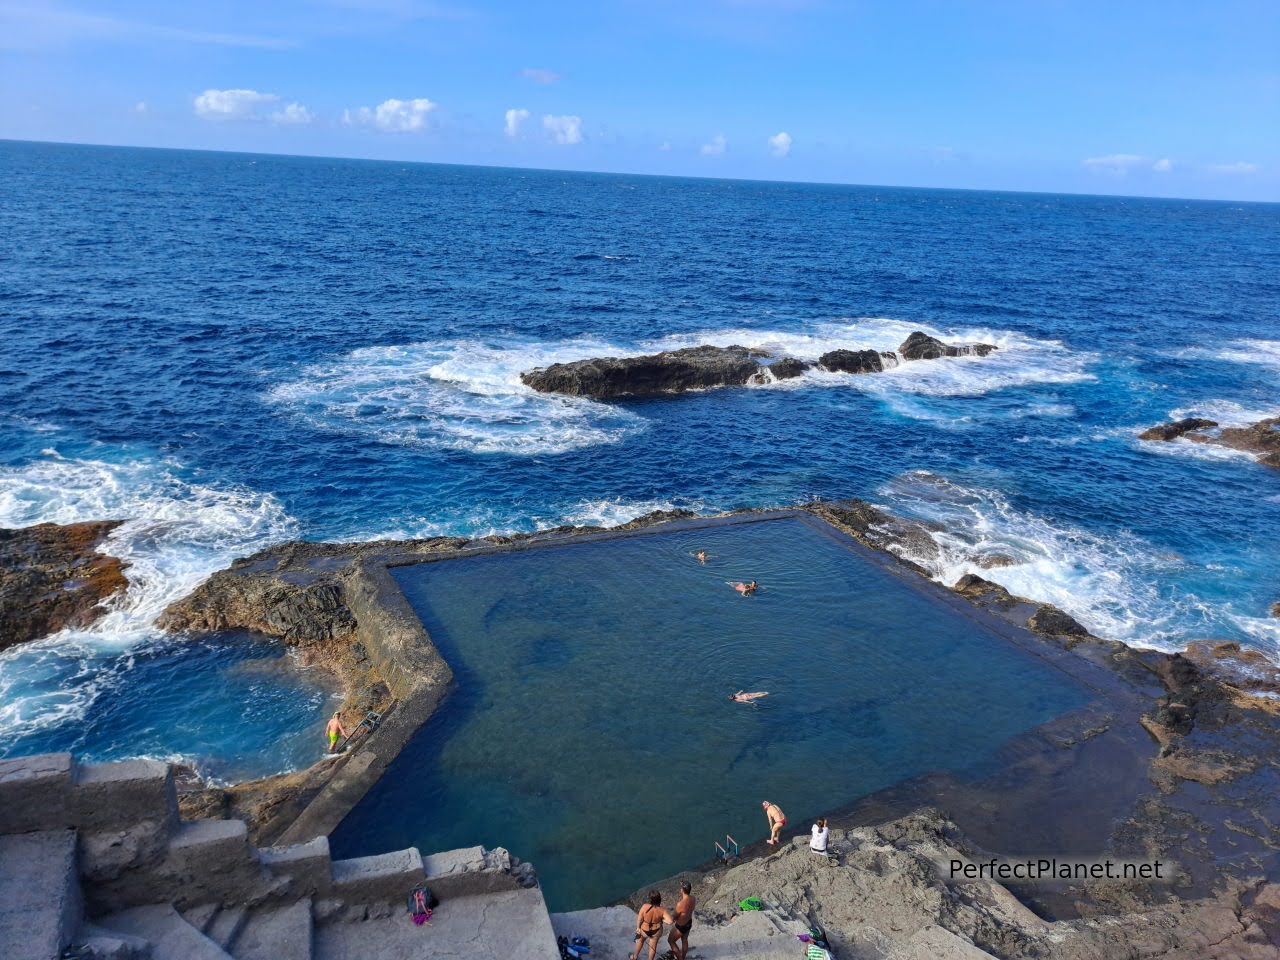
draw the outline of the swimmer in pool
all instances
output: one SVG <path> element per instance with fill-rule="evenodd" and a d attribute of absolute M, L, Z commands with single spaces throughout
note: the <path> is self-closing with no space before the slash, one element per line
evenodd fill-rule
<path fill-rule="evenodd" d="M 745 703 L 751 703 L 768 695 L 768 691 L 746 692 L 740 690 L 730 696 L 730 699 L 736 702 Z"/>
<path fill-rule="evenodd" d="M 327 725 L 326 729 L 326 733 L 329 743 L 329 754 L 337 753 L 337 748 L 339 737 L 346 738 L 350 735 L 348 733 L 340 718 L 340 713 L 335 711 Z"/>
<path fill-rule="evenodd" d="M 754 580 L 745 583 L 737 582 L 731 584 L 735 590 L 745 597 L 754 595 L 758 588 L 758 582 Z"/>

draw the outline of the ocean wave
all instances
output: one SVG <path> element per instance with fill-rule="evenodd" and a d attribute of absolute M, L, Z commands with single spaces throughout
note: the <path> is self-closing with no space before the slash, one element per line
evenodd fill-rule
<path fill-rule="evenodd" d="M 1250 338 L 1244 338 L 1225 342 L 1217 346 L 1191 346 L 1170 351 L 1168 355 L 1183 359 L 1206 359 L 1239 364 L 1247 364 L 1280 367 L 1280 340 L 1273 340 Z"/>
<path fill-rule="evenodd" d="M 268 399 L 321 429 L 362 435 L 398 445 L 438 447 L 472 452 L 526 455 L 556 454 L 594 445 L 617 442 L 644 426 L 643 419 L 621 408 L 584 399 L 537 393 L 521 384 L 520 374 L 530 368 L 594 356 L 619 355 L 617 345 L 587 339 L 545 345 L 513 342 L 497 346 L 469 339 L 362 348 L 331 362 L 307 367 L 297 380 L 276 386 Z"/>
<path fill-rule="evenodd" d="M 961 485 L 924 471 L 902 475 L 878 491 L 891 511 L 938 526 L 930 533 L 938 552 L 907 557 L 925 567 L 933 578 L 949 586 L 970 572 L 997 583 L 1017 595 L 1058 606 L 1098 635 L 1137 646 L 1174 649 L 1205 633 L 1199 631 L 1219 620 L 1219 612 L 1197 596 L 1167 587 L 1176 574 L 1189 570 L 1189 564 L 1131 534 L 1115 533 L 1104 536 L 1018 508 L 999 491 Z M 1000 556 L 1014 561 L 1009 566 L 990 566 L 979 562 L 980 558 Z"/>
<path fill-rule="evenodd" d="M 1230 400 L 1206 400 L 1169 411 L 1169 420 L 1178 420 L 1190 417 L 1204 418 L 1214 420 L 1222 426 L 1246 426 L 1268 418 L 1280 416 L 1280 406 L 1259 407 L 1249 406 Z"/>
<path fill-rule="evenodd" d="M 556 342 L 451 340 L 365 348 L 301 371 L 300 377 L 270 389 L 268 400 L 318 428 L 360 435 L 389 443 L 516 455 L 556 454 L 622 440 L 645 427 L 645 419 L 617 404 L 535 392 L 520 381 L 520 374 L 532 368 L 596 357 L 637 355 L 706 344 L 725 346 L 736 344 L 812 361 L 832 349 L 853 347 L 892 351 L 915 329 L 952 341 L 995 343 L 1001 349 L 986 358 L 961 357 L 918 363 L 901 363 L 875 376 L 851 376 L 812 369 L 800 378 L 765 383 L 761 388 L 790 390 L 818 386 L 854 388 L 876 396 L 912 417 L 949 420 L 909 397 L 966 397 L 1030 384 L 1061 384 L 1093 379 L 1087 368 L 1094 355 L 1074 352 L 1055 341 L 1039 340 L 1011 331 L 976 328 L 946 330 L 886 318 L 818 323 L 796 330 L 734 328 L 698 331 L 633 342 L 580 338 Z M 1067 408 L 1048 404 L 1038 416 L 1070 415 Z"/>
<path fill-rule="evenodd" d="M 46 522 L 65 523 L 106 519 L 123 520 L 99 549 L 126 562 L 127 590 L 105 602 L 105 614 L 86 629 L 67 629 L 37 642 L 13 647 L 0 654 L 0 725 L 18 734 L 55 726 L 81 716 L 129 664 L 120 654 L 158 636 L 153 621 L 168 604 L 183 596 L 232 559 L 290 537 L 295 526 L 275 497 L 240 488 L 221 488 L 196 482 L 176 463 L 117 451 L 99 458 L 64 457 L 51 448 L 36 462 L 0 469 L 0 527 L 22 527 Z"/>

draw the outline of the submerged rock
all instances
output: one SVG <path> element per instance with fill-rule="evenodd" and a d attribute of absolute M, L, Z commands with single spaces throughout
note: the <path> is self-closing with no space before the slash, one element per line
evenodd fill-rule
<path fill-rule="evenodd" d="M 1172 441 L 1190 432 L 1217 427 L 1217 421 L 1200 418 L 1185 418 L 1180 420 L 1155 426 L 1139 434 L 1139 439 L 1151 441 Z"/>
<path fill-rule="evenodd" d="M 94 521 L 62 525 L 47 523 L 20 529 L 0 529 L 0 649 L 45 636 L 64 628 L 85 628 L 106 612 L 101 602 L 126 588 L 125 564 L 117 558 L 98 552 L 97 548 L 122 521 Z"/>
<path fill-rule="evenodd" d="M 876 373 L 884 371 L 884 356 L 893 358 L 893 354 L 884 355 L 874 350 L 860 350 L 838 349 L 823 354 L 819 360 L 819 365 L 828 371 L 855 374 Z"/>
<path fill-rule="evenodd" d="M 521 374 L 521 381 L 537 391 L 604 399 L 623 396 L 644 396 L 746 384 L 761 372 L 760 358 L 768 354 L 740 346 L 700 346 L 636 357 L 607 357 L 560 363 Z"/>
<path fill-rule="evenodd" d="M 995 345 L 981 343 L 969 345 L 955 345 L 947 344 L 920 331 L 915 331 L 898 347 L 898 353 L 908 361 L 937 359 L 942 357 L 975 356 L 984 357 L 998 349 Z"/>

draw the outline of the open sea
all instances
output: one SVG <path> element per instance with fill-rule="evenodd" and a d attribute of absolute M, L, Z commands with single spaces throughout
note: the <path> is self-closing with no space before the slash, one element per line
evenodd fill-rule
<path fill-rule="evenodd" d="M 161 638 L 150 624 L 161 609 L 233 558 L 292 537 L 338 540 L 519 531 L 563 523 L 618 523 L 660 507 L 713 511 L 855 495 L 946 526 L 936 578 L 949 583 L 972 568 L 963 557 L 975 550 L 1014 557 L 1016 565 L 978 572 L 1017 593 L 1058 604 L 1103 637 L 1171 649 L 1201 638 L 1235 639 L 1280 658 L 1280 621 L 1267 613 L 1280 596 L 1280 473 L 1239 454 L 1185 442 L 1154 444 L 1135 439 L 1143 427 L 1193 413 L 1236 424 L 1280 413 L 1280 205 L 724 181 L 0 142 L 0 526 L 122 517 L 107 550 L 129 561 L 130 590 L 96 626 L 0 654 L 0 755 L 67 748 L 98 759 L 137 753 L 194 759 L 210 772 L 265 773 L 310 762 L 330 695 L 321 683 L 303 684 L 282 700 L 270 659 L 233 638 L 195 646 Z M 781 384 L 614 403 L 538 395 L 519 384 L 520 371 L 549 362 L 707 343 L 765 347 L 809 359 L 838 346 L 892 349 L 917 328 L 947 339 L 997 343 L 995 355 L 904 365 L 876 377 L 814 373 Z M 309 732 L 293 747 L 262 748 L 264 732 Z M 177 678 L 190 686 L 183 697 L 155 698 Z M 120 736 L 142 714 L 154 735 Z"/>

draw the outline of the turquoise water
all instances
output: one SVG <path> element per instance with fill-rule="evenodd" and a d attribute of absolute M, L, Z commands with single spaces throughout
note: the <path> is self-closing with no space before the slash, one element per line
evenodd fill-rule
<path fill-rule="evenodd" d="M 780 519 L 400 567 L 395 576 L 457 675 L 457 688 L 330 839 L 338 856 L 377 852 L 415 844 L 425 852 L 475 844 L 502 845 L 537 866 L 552 910 L 597 906 L 713 855 L 712 841 L 729 832 L 744 844 L 766 835 L 761 800 L 779 802 L 794 824 L 924 770 L 958 770 L 989 757 L 1004 740 L 1086 702 L 1088 694 L 1072 680 L 800 520 Z M 763 585 L 756 597 L 740 597 L 725 581 L 755 578 Z M 757 707 L 728 700 L 737 689 L 769 691 Z M 704 566 L 692 554 L 700 548 L 711 554 Z"/>
<path fill-rule="evenodd" d="M 191 640 L 176 638 L 137 649 L 60 649 L 66 643 L 43 642 L 24 649 L 29 658 L 29 669 L 10 679 L 3 692 L 36 717 L 77 717 L 72 736 L 64 723 L 37 724 L 24 740 L 25 752 L 71 751 L 82 761 L 103 761 L 135 756 L 192 764 L 204 778 L 228 784 L 307 766 L 324 756 L 323 730 L 329 714 L 342 701 L 333 681 L 315 669 L 305 669 L 278 643 L 242 634 L 227 634 Z M 128 696 L 117 695 L 122 677 L 128 677 Z M 32 719 L 18 712 L 13 722 L 21 724 Z"/>

